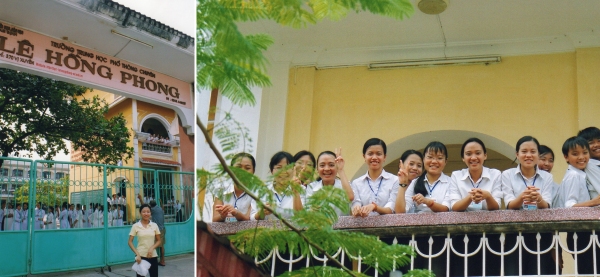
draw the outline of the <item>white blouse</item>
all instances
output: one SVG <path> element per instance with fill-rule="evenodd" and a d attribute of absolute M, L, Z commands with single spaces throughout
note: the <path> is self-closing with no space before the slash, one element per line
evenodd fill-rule
<path fill-rule="evenodd" d="M 528 179 L 523 176 L 519 166 L 508 169 L 501 173 L 502 186 L 501 184 L 504 199 L 506 206 L 525 190 L 529 186 L 534 186 L 540 189 L 539 191 L 542 197 L 547 203 L 552 204 L 553 196 L 552 192 L 554 183 L 552 175 L 545 171 L 536 169 L 536 175 L 532 178 Z"/>
<path fill-rule="evenodd" d="M 501 183 L 501 174 L 500 170 L 483 167 L 482 177 L 478 180 L 472 180 L 472 179 L 467 168 L 453 172 L 451 176 L 452 182 L 447 196 L 449 199 L 450 207 L 453 207 L 456 203 L 464 198 L 468 195 L 472 188 L 478 188 L 490 192 L 495 201 L 500 205 L 502 196 Z M 472 203 L 470 204 L 466 211 L 474 211 L 487 210 L 487 202 L 484 200 L 478 204 Z"/>
<path fill-rule="evenodd" d="M 280 195 L 274 190 L 272 182 L 266 184 L 269 189 L 273 192 L 275 200 L 276 208 L 275 206 L 275 211 L 280 214 L 284 218 L 290 218 L 293 214 L 293 204 L 294 200 L 292 195 Z M 251 200 L 251 214 L 250 216 L 251 220 L 256 220 L 255 217 L 259 210 L 259 209 L 255 200 Z M 265 216 L 265 219 L 271 220 L 275 220 L 277 219 L 274 215 L 270 214 Z M 306 198 L 300 195 L 301 201 L 304 206 L 304 199 Z M 266 197 L 262 197 L 261 201 L 266 202 Z"/>
<path fill-rule="evenodd" d="M 397 176 L 389 173 L 383 170 L 380 176 L 379 176 L 374 180 L 369 176 L 368 172 L 364 175 L 359 177 L 352 182 L 351 185 L 354 195 L 354 199 L 352 202 L 352 208 L 359 206 L 365 206 L 375 202 L 378 206 L 390 208 L 395 213 L 395 202 L 399 187 L 399 182 Z M 371 212 L 371 215 L 378 215 L 378 212 Z"/>
<path fill-rule="evenodd" d="M 315 181 L 308 185 L 306 191 L 306 195 L 305 199 L 308 198 L 313 195 L 316 191 L 320 190 L 323 186 L 322 180 L 318 180 L 320 181 Z M 335 181 L 333 185 L 334 188 L 336 188 L 344 190 L 340 179 L 335 179 Z M 336 207 L 334 207 L 338 216 L 346 216 L 349 214 L 343 212 Z"/>
<path fill-rule="evenodd" d="M 449 190 L 452 181 L 450 177 L 444 174 L 442 174 L 436 182 L 430 183 L 429 182 L 426 177 L 424 181 L 426 189 L 428 189 L 429 193 L 426 198 L 434 199 L 436 203 L 439 203 L 451 209 L 450 202 L 446 196 Z M 415 195 L 414 190 L 418 178 L 414 179 L 406 190 L 405 194 L 405 198 L 406 208 L 407 213 L 413 209 L 411 209 L 414 205 L 414 213 L 429 212 L 434 212 L 424 203 L 420 205 L 416 205 L 412 199 L 413 196 Z"/>

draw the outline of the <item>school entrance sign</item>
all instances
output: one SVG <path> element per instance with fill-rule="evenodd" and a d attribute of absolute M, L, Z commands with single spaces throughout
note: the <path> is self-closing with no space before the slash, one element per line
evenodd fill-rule
<path fill-rule="evenodd" d="M 23 71 L 38 75 L 105 91 L 171 108 L 176 111 L 182 121 L 182 125 L 188 129 L 188 133 L 193 133 L 193 121 L 192 84 L 186 82 L 148 68 L 143 67 L 129 61 L 113 57 L 81 46 L 44 35 L 13 25 L 0 21 L 0 67 Z"/>

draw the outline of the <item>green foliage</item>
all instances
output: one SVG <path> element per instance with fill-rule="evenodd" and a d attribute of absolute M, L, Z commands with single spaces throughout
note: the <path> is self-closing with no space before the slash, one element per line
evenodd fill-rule
<path fill-rule="evenodd" d="M 69 152 L 64 140 L 71 141 L 73 149 L 82 151 L 82 159 L 89 162 L 108 164 L 116 164 L 119 160 L 132 158 L 133 148 L 128 146 L 130 134 L 126 126 L 126 119 L 121 115 L 115 116 L 109 119 L 105 118 L 109 108 L 107 103 L 97 97 L 89 99 L 83 97 L 88 88 L 8 69 L 0 69 L 0 126 L 0 152 L 2 156 L 7 156 L 12 153 L 23 150 L 36 152 L 46 160 L 50 160 L 60 151 Z"/>
<path fill-rule="evenodd" d="M 231 160 L 234 155 L 240 152 L 245 152 L 249 153 L 252 152 L 252 139 L 248 128 L 243 125 L 243 124 L 232 118 L 231 113 L 226 113 L 224 119 L 215 126 L 214 135 L 218 140 L 221 146 L 223 153 L 227 153 L 224 159 Z"/>
<path fill-rule="evenodd" d="M 68 201 L 69 189 L 69 181 L 68 176 L 59 180 L 43 180 L 37 181 L 36 186 L 36 196 L 35 203 L 41 202 L 43 205 L 48 206 L 61 205 L 63 202 Z M 29 182 L 25 182 L 15 190 L 15 203 L 28 203 L 29 199 Z"/>

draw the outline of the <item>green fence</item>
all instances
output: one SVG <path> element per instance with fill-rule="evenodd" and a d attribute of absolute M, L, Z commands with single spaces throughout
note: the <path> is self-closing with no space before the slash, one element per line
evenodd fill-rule
<path fill-rule="evenodd" d="M 12 251 L 4 261 L 0 276 L 12 276 L 76 270 L 133 262 L 132 254 L 127 244 L 128 236 L 132 224 L 139 220 L 138 206 L 143 202 L 156 201 L 165 211 L 166 238 L 165 251 L 167 256 L 194 251 L 193 189 L 193 173 L 174 171 L 124 167 L 97 164 L 51 161 L 36 161 L 12 158 L 0 158 L 0 200 L 2 207 L 3 226 L 6 230 L 0 231 L 0 245 Z M 23 224 L 17 227 L 14 221 L 27 217 Z M 23 207 L 26 203 L 30 207 L 25 211 L 19 211 L 16 207 Z"/>

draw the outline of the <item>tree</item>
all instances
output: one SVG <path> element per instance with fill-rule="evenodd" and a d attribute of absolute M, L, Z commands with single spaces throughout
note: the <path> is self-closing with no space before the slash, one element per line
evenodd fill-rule
<path fill-rule="evenodd" d="M 36 184 L 36 198 L 34 202 L 36 203 L 40 202 L 44 206 L 52 206 L 56 205 L 60 206 L 64 202 L 68 201 L 69 197 L 69 180 L 68 176 L 57 180 L 38 180 Z M 15 203 L 29 203 L 29 181 L 24 181 L 21 185 L 17 184 L 17 188 L 14 193 L 15 197 Z"/>
<path fill-rule="evenodd" d="M 83 160 L 90 162 L 108 164 L 116 164 L 119 160 L 132 158 L 133 148 L 128 146 L 130 133 L 126 126 L 126 120 L 122 114 L 109 118 L 105 117 L 109 110 L 108 103 L 96 96 L 87 99 L 84 94 L 91 89 L 10 69 L 0 69 L 0 155 L 5 157 L 18 151 L 30 151 L 35 152 L 45 159 L 50 161 L 60 150 L 67 154 L 69 151 L 64 140 L 69 140 L 74 150 L 81 150 Z"/>
<path fill-rule="evenodd" d="M 249 87 L 256 86 L 269 86 L 270 82 L 265 70 L 268 62 L 262 52 L 274 41 L 265 34 L 243 35 L 238 31 L 236 21 L 255 21 L 261 19 L 271 20 L 285 26 L 300 27 L 314 23 L 326 17 L 335 20 L 340 19 L 349 11 L 366 11 L 399 19 L 412 14 L 413 8 L 409 0 L 264 0 L 248 1 L 226 0 L 199 0 L 197 10 L 198 43 L 197 48 L 197 82 L 199 87 L 207 89 L 218 89 L 220 93 L 238 105 L 254 105 L 255 101 Z M 262 256 L 276 246 L 297 253 L 307 254 L 311 247 L 321 254 L 326 255 L 331 262 L 344 269 L 344 271 L 331 267 L 308 268 L 286 276 L 365 276 L 349 270 L 332 258 L 330 254 L 342 247 L 354 255 L 361 253 L 372 253 L 363 262 L 384 271 L 390 271 L 393 264 L 405 264 L 412 253 L 409 247 L 396 245 L 386 245 L 373 237 L 358 233 L 350 233 L 331 229 L 337 218 L 332 206 L 348 209 L 347 200 L 343 191 L 334 189 L 324 189 L 315 194 L 308 202 L 304 210 L 295 212 L 291 220 L 284 219 L 270 208 L 275 206 L 273 193 L 267 189 L 262 180 L 242 170 L 228 167 L 224 157 L 227 153 L 220 153 L 214 144 L 206 127 L 197 116 L 196 121 L 210 147 L 220 162 L 220 167 L 212 171 L 200 169 L 197 172 L 199 190 L 209 190 L 218 196 L 221 192 L 215 184 L 221 183 L 223 178 L 229 178 L 257 202 L 260 207 L 275 214 L 286 228 L 259 228 L 242 232 L 230 237 L 233 244 L 244 253 L 257 257 Z M 416 270 L 408 273 L 413 276 L 429 276 L 429 272 Z M 300 186 L 291 182 L 288 186 L 288 191 L 303 191 Z M 226 144 L 233 145 L 230 138 L 234 136 L 226 136 Z"/>

